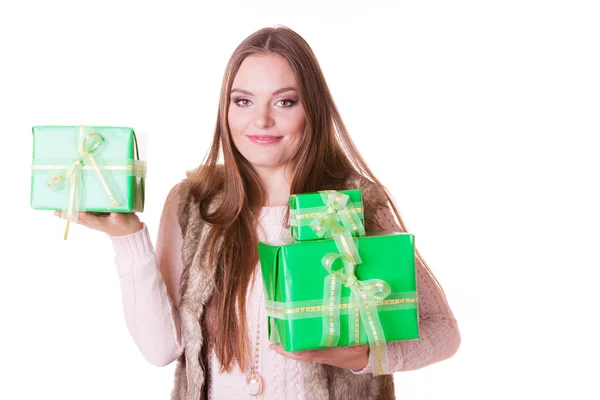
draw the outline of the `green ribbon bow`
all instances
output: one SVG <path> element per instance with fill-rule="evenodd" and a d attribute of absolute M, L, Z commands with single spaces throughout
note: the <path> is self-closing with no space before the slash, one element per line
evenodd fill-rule
<path fill-rule="evenodd" d="M 329 232 L 334 240 L 338 249 L 341 253 L 349 256 L 354 264 L 360 264 L 362 261 L 356 248 L 351 234 L 350 227 L 361 236 L 365 236 L 365 229 L 357 214 L 356 210 L 348 195 L 332 190 L 319 191 L 325 205 L 323 210 L 315 216 L 309 225 L 318 236 L 322 237 Z"/>
<path fill-rule="evenodd" d="M 388 366 L 386 340 L 377 310 L 376 303 L 385 299 L 391 292 L 390 284 L 380 279 L 374 279 L 362 281 L 357 278 L 355 274 L 356 265 L 348 255 L 335 253 L 328 253 L 322 259 L 322 265 L 329 273 L 324 282 L 323 311 L 323 331 L 321 346 L 328 347 L 336 346 L 339 340 L 340 332 L 340 308 L 341 288 L 342 284 L 351 289 L 349 305 L 349 338 L 354 337 L 357 344 L 359 336 L 359 316 L 367 335 L 370 348 L 370 358 L 373 369 L 373 375 L 388 374 Z M 332 265 L 338 258 L 343 264 L 343 268 L 335 270 Z"/>
<path fill-rule="evenodd" d="M 84 165 L 84 161 L 89 161 L 102 185 L 112 205 L 116 207 L 119 204 L 113 193 L 109 187 L 108 176 L 102 173 L 105 169 L 100 157 L 93 155 L 103 143 L 102 137 L 97 133 L 91 133 L 83 137 L 84 127 L 80 126 L 80 137 L 77 156 L 73 160 L 73 164 L 69 167 L 65 173 L 55 176 L 48 182 L 48 186 L 54 190 L 62 190 L 67 184 L 69 187 L 69 195 L 61 213 L 61 218 L 66 219 L 66 225 L 63 239 L 67 240 L 70 224 L 72 222 L 77 222 L 79 213 L 80 191 L 80 187 L 82 183 L 82 170 Z"/>
<path fill-rule="evenodd" d="M 357 236 L 365 236 L 365 229 L 358 215 L 362 210 L 362 202 L 353 203 L 348 195 L 342 193 L 334 190 L 318 191 L 324 204 L 325 205 L 315 207 L 303 208 L 299 210 L 294 209 L 290 210 L 290 216 L 289 220 L 290 226 L 294 226 L 300 228 L 304 226 L 310 226 L 313 231 L 320 237 L 326 237 L 327 233 L 330 232 L 329 228 L 333 225 L 341 225 L 343 222 L 343 228 L 353 233 Z"/>
<path fill-rule="evenodd" d="M 331 226 L 339 226 L 341 222 L 345 228 L 350 229 L 350 227 L 360 236 L 365 235 L 365 229 L 358 216 L 356 209 L 348 195 L 332 190 L 318 191 L 325 205 L 321 212 L 315 217 L 309 225 L 319 237 L 324 236 L 328 231 L 333 234 Z"/>

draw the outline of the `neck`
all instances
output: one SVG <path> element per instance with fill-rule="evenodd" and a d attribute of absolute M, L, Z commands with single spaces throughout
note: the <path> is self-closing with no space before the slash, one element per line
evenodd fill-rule
<path fill-rule="evenodd" d="M 264 188 L 267 194 L 267 203 L 263 206 L 280 206 L 288 204 L 290 193 L 290 183 L 292 179 L 292 169 L 283 165 L 282 166 L 272 167 L 254 167 L 262 182 Z"/>

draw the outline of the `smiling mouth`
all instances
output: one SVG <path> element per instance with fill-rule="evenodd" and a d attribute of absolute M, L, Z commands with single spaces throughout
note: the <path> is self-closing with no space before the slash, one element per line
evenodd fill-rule
<path fill-rule="evenodd" d="M 283 136 L 263 135 L 251 135 L 247 137 L 254 143 L 259 144 L 272 144 L 278 142 L 282 137 Z"/>

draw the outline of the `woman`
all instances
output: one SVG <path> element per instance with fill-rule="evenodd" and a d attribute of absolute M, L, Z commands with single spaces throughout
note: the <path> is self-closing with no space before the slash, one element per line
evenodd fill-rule
<path fill-rule="evenodd" d="M 318 63 L 308 44 L 296 32 L 284 27 L 261 29 L 244 40 L 234 52 L 225 71 L 212 147 L 203 163 L 170 191 L 161 217 L 156 254 L 147 228 L 135 214 L 111 214 L 104 218 L 82 212 L 78 223 L 107 233 L 112 240 L 121 281 L 126 320 L 131 334 L 143 355 L 151 363 L 162 366 L 178 360 L 172 399 L 245 399 L 257 397 L 267 399 L 395 399 L 392 375 L 372 376 L 367 345 L 290 353 L 268 342 L 263 303 L 262 279 L 257 252 L 257 242 L 283 243 L 290 240 L 287 223 L 289 194 L 328 189 L 362 189 L 366 230 L 407 231 L 391 196 L 369 169 L 352 142 L 336 108 Z M 420 317 L 419 340 L 388 343 L 389 370 L 393 372 L 412 370 L 452 357 L 460 343 L 459 331 L 442 289 L 416 250 L 417 279 Z M 218 164 L 222 151 L 223 163 Z"/>

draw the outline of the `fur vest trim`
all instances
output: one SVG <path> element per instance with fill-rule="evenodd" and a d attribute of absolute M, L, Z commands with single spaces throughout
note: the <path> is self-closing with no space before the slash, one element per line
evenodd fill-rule
<path fill-rule="evenodd" d="M 205 310 L 213 292 L 209 274 L 212 268 L 208 266 L 204 247 L 209 225 L 204 223 L 200 216 L 199 203 L 190 192 L 190 185 L 186 177 L 181 183 L 178 219 L 183 238 L 182 256 L 183 266 L 180 287 L 181 298 L 180 311 L 182 338 L 185 345 L 184 353 L 177 361 L 171 400 L 206 400 L 210 383 L 208 367 L 208 354 L 205 333 Z M 304 398 L 308 400 L 390 400 L 395 399 L 393 374 L 374 377 L 370 373 L 357 375 L 347 370 L 323 364 L 304 362 L 302 368 L 305 389 Z M 357 175 L 347 179 L 344 189 L 361 189 L 365 221 L 365 228 L 369 230 L 378 207 L 389 205 L 384 190 L 363 176 Z"/>

